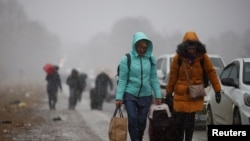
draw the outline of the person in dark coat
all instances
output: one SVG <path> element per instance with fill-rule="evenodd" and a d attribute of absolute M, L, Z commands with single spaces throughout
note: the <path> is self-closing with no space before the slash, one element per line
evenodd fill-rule
<path fill-rule="evenodd" d="M 69 101 L 69 110 L 75 110 L 75 107 L 77 103 L 77 98 L 79 91 L 79 84 L 80 86 L 79 78 L 79 74 L 77 70 L 76 69 L 72 69 L 70 76 L 67 78 L 66 83 L 69 87 L 70 92 Z"/>
<path fill-rule="evenodd" d="M 103 102 L 108 93 L 108 86 L 110 86 L 111 91 L 113 88 L 113 83 L 111 79 L 105 72 L 102 72 L 98 74 L 96 78 L 95 85 L 95 92 L 96 90 L 95 95 L 96 93 L 95 98 L 98 104 L 97 109 L 102 110 L 103 104 Z"/>
<path fill-rule="evenodd" d="M 62 88 L 60 76 L 58 72 L 59 68 L 58 66 L 54 66 L 54 73 L 52 74 L 48 74 L 46 75 L 47 87 L 47 91 L 49 102 L 48 100 L 50 110 L 54 110 L 56 109 L 57 97 L 58 90 L 59 88 L 62 93 Z"/>
<path fill-rule="evenodd" d="M 80 103 L 81 102 L 82 96 L 82 94 L 86 87 L 86 84 L 87 74 L 83 73 L 80 73 L 79 76 L 79 91 L 77 99 Z"/>
<path fill-rule="evenodd" d="M 90 94 L 90 100 L 91 98 L 90 105 L 91 109 L 98 109 L 98 104 L 99 106 L 98 102 L 99 102 L 97 98 L 96 97 L 96 88 L 94 87 L 95 88 L 91 88 L 89 92 Z"/>

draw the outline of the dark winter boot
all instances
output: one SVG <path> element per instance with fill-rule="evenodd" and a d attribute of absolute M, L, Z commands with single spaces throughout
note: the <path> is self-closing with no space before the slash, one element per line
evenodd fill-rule
<path fill-rule="evenodd" d="M 52 100 L 49 100 L 49 109 L 52 110 Z"/>
<path fill-rule="evenodd" d="M 55 107 L 56 103 L 55 100 L 52 104 L 52 109 L 55 110 L 56 108 Z"/>

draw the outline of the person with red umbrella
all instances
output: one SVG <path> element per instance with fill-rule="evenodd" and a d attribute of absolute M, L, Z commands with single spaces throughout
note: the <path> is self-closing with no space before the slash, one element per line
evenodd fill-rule
<path fill-rule="evenodd" d="M 46 77 L 47 85 L 47 89 L 49 108 L 50 110 L 54 110 L 56 109 L 57 97 L 58 90 L 60 89 L 61 93 L 62 91 L 61 79 L 60 76 L 58 72 L 59 68 L 59 66 L 55 65 L 54 64 L 53 68 L 51 68 L 47 69 L 51 71 L 48 71 Z"/>

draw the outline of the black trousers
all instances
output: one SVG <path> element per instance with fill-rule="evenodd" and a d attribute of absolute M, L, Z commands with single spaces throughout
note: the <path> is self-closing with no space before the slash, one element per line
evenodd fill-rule
<path fill-rule="evenodd" d="M 175 133 L 174 131 L 175 137 L 175 141 L 184 141 L 185 138 L 185 141 L 192 141 L 193 134 L 194 130 L 195 122 L 195 112 L 191 113 L 175 112 L 173 113 L 175 128 Z"/>
<path fill-rule="evenodd" d="M 49 102 L 48 100 L 50 110 L 55 110 L 55 108 L 57 100 L 57 92 L 55 91 L 51 92 L 49 92 L 48 95 Z"/>

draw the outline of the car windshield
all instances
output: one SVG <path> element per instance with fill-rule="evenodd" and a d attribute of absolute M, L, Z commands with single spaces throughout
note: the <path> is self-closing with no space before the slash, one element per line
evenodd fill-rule
<path fill-rule="evenodd" d="M 244 63 L 243 70 L 243 81 L 244 83 L 249 85 L 250 83 L 250 62 L 246 62 L 248 63 Z"/>
<path fill-rule="evenodd" d="M 221 58 L 215 57 L 209 57 L 212 63 L 213 64 L 217 74 L 219 76 L 221 72 L 224 68 L 224 65 Z M 174 57 L 170 57 L 170 62 L 172 62 L 173 58 Z"/>
<path fill-rule="evenodd" d="M 210 57 L 211 60 L 216 70 L 217 75 L 221 75 L 220 74 L 224 67 L 224 65 L 221 59 L 222 58 L 216 58 Z"/>

